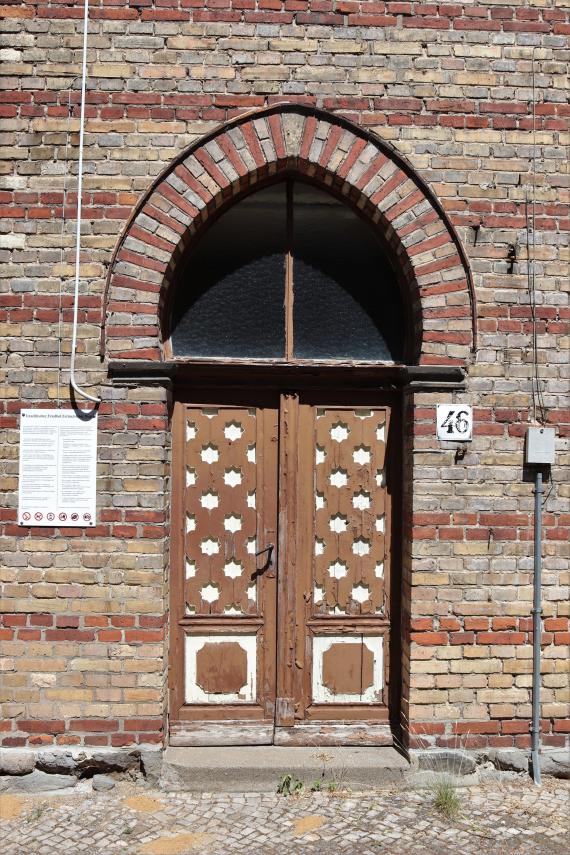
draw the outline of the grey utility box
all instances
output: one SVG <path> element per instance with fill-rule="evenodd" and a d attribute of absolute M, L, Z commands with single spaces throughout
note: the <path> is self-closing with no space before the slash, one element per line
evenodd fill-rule
<path fill-rule="evenodd" d="M 550 465 L 555 463 L 555 428 L 531 427 L 527 429 L 526 440 L 526 464 Z"/>

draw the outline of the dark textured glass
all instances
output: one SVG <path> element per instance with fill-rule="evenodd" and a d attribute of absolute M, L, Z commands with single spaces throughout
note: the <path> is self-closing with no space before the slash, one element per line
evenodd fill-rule
<path fill-rule="evenodd" d="M 310 359 L 399 360 L 403 358 L 404 332 L 402 303 L 392 270 L 372 229 L 349 208 L 329 194 L 304 183 L 295 182 L 293 196 L 293 274 L 294 290 L 293 323 L 294 357 Z"/>
<path fill-rule="evenodd" d="M 282 183 L 252 194 L 230 208 L 204 235 L 189 258 L 182 275 L 177 281 L 173 312 L 172 343 L 174 356 L 253 358 L 283 358 L 285 354 L 285 316 L 284 307 L 286 228 L 286 185 Z"/>

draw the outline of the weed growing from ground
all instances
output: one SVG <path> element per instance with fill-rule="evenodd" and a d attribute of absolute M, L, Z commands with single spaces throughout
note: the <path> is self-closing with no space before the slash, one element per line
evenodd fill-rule
<path fill-rule="evenodd" d="M 442 779 L 433 783 L 433 790 L 434 794 L 433 805 L 438 812 L 448 820 L 453 820 L 460 814 L 461 808 L 461 801 L 455 786 L 450 780 Z"/>
<path fill-rule="evenodd" d="M 304 783 L 291 774 L 289 773 L 282 776 L 277 787 L 277 793 L 284 796 L 301 795 L 304 789 Z"/>

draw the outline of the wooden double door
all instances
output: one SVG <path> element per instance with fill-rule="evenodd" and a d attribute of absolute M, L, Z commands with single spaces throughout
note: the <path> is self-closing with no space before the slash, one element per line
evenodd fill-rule
<path fill-rule="evenodd" d="M 363 392 L 342 395 L 324 391 L 284 392 L 232 392 L 221 390 L 178 396 L 173 418 L 173 507 L 171 563 L 170 711 L 169 738 L 172 745 L 295 744 L 299 745 L 392 744 L 389 722 L 391 635 L 390 585 L 393 526 L 391 507 L 399 473 L 390 450 L 397 430 L 396 413 L 388 398 Z"/>

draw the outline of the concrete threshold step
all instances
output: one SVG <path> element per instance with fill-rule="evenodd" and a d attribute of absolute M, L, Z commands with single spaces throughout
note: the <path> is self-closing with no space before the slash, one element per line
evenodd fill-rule
<path fill-rule="evenodd" d="M 366 790 L 401 782 L 409 769 L 409 762 L 392 747 L 295 747 L 265 746 L 233 747 L 169 747 L 165 752 L 160 786 L 166 790 L 202 792 L 274 792 L 284 775 L 292 775 L 308 788 L 317 780 L 322 781 L 322 788 L 327 790 L 329 783 L 338 788 L 347 787 L 353 790 Z"/>

